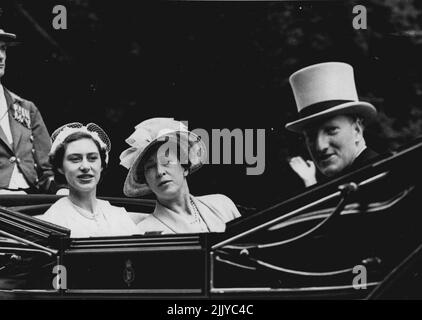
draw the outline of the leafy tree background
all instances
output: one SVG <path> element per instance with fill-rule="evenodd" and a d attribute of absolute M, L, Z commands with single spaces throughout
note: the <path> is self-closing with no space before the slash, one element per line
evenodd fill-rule
<path fill-rule="evenodd" d="M 118 165 L 118 155 L 127 147 L 124 140 L 138 123 L 150 117 L 163 116 L 189 121 L 189 127 L 211 129 L 266 128 L 266 165 L 264 175 L 246 176 L 246 165 L 208 165 L 189 178 L 192 194 L 223 193 L 233 198 L 236 203 L 258 208 L 264 207 L 286 198 L 302 188 L 300 181 L 287 165 L 286 158 L 298 154 L 308 157 L 301 138 L 286 131 L 283 125 L 296 117 L 296 107 L 288 80 L 291 73 L 310 64 L 328 61 L 344 61 L 354 65 L 358 92 L 362 100 L 372 102 L 379 111 L 379 122 L 367 128 L 367 140 L 379 151 L 396 148 L 411 141 L 421 134 L 422 126 L 422 50 L 422 3 L 415 0 L 303 2 L 159 2 L 155 4 L 143 4 L 138 1 L 63 0 L 21 1 L 3 0 L 1 4 L 0 28 L 17 33 L 22 44 L 9 49 L 7 71 L 2 83 L 18 94 L 35 102 L 41 111 L 50 131 L 69 121 L 94 122 L 100 125 L 110 134 L 112 141 L 111 163 L 99 191 L 100 195 L 121 196 L 126 170 Z M 52 8 L 58 4 L 65 5 L 68 15 L 68 30 L 54 30 L 52 26 Z M 367 7 L 368 29 L 353 29 L 353 7 L 359 4 Z"/>

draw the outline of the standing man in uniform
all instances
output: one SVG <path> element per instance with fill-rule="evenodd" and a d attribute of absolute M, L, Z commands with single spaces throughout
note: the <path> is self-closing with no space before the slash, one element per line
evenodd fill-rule
<path fill-rule="evenodd" d="M 298 71 L 291 75 L 289 80 L 292 87 L 299 114 L 298 119 L 285 125 L 287 130 L 304 134 L 307 147 L 314 163 L 323 176 L 330 178 L 344 174 L 358 168 L 377 156 L 376 152 L 367 147 L 363 134 L 365 126 L 376 118 L 377 112 L 374 106 L 367 102 L 359 101 L 355 84 L 353 69 L 349 64 L 338 62 L 329 62 L 309 66 Z M 292 168 L 299 174 L 307 186 L 316 183 L 315 174 L 315 168 L 312 163 L 295 160 L 291 164 Z"/>
<path fill-rule="evenodd" d="M 16 35 L 0 29 L 0 193 L 54 193 L 58 190 L 54 182 L 53 175 L 48 159 L 48 154 L 51 147 L 51 142 L 49 134 L 41 115 L 37 108 L 33 103 L 18 96 L 4 87 L 2 83 L 6 68 L 6 52 L 8 46 L 15 43 Z"/>

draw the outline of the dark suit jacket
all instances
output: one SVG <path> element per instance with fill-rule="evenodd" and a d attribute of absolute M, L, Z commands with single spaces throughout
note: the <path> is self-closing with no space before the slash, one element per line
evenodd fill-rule
<path fill-rule="evenodd" d="M 21 98 L 3 87 L 9 113 L 9 117 L 10 127 L 13 138 L 13 145 L 9 144 L 4 132 L 0 126 L 0 188 L 8 188 L 13 170 L 14 164 L 16 164 L 26 179 L 31 188 L 31 192 L 54 192 L 53 173 L 47 157 L 51 147 L 51 140 L 43 119 L 36 106 L 31 102 Z"/>
<path fill-rule="evenodd" d="M 350 167 L 345 170 L 347 172 L 342 172 L 342 174 L 358 169 L 360 167 L 364 166 L 373 159 L 377 157 L 379 154 L 373 150 L 367 147 L 354 161 Z"/>
<path fill-rule="evenodd" d="M 318 183 L 324 183 L 328 181 L 351 172 L 358 169 L 359 168 L 364 166 L 379 155 L 378 153 L 371 149 L 367 147 L 353 162 L 350 166 L 346 168 L 341 172 L 331 177 L 328 177 L 323 175 L 319 172 L 318 171 L 317 179 Z"/>

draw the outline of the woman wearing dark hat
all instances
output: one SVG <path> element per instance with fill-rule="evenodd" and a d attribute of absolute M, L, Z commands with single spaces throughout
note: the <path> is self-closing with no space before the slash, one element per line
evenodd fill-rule
<path fill-rule="evenodd" d="M 53 143 L 50 153 L 50 158 L 57 183 L 66 183 L 69 187 L 69 196 L 60 199 L 49 208 L 46 213 L 39 218 L 67 228 L 71 230 L 71 237 L 91 237 L 139 234 L 135 224 L 124 208 L 112 206 L 108 201 L 97 199 L 96 194 L 97 186 L 100 180 L 102 171 L 106 168 L 111 147 L 109 138 L 101 128 L 92 123 L 85 126 L 79 123 L 71 123 L 61 127 L 54 132 L 52 136 Z"/>
<path fill-rule="evenodd" d="M 219 194 L 208 195 L 196 197 L 191 194 L 188 185 L 187 176 L 200 168 L 206 159 L 206 149 L 205 145 L 198 136 L 188 130 L 181 122 L 168 118 L 152 118 L 141 123 L 135 128 L 135 132 L 125 141 L 132 147 L 123 152 L 120 157 L 122 165 L 129 170 L 124 186 L 124 193 L 130 197 L 135 197 L 145 195 L 151 192 L 155 194 L 157 200 L 154 212 L 138 224 L 139 229 L 142 233 L 155 232 L 167 234 L 176 233 L 225 232 L 226 222 L 241 216 L 233 202 L 226 196 Z"/>

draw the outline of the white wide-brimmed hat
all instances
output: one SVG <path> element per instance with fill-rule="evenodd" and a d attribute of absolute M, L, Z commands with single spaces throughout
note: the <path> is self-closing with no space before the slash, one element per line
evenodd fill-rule
<path fill-rule="evenodd" d="M 351 65 L 340 62 L 328 62 L 309 66 L 299 70 L 292 74 L 289 79 L 293 92 L 298 110 L 299 115 L 298 119 L 285 125 L 286 129 L 291 131 L 300 133 L 306 127 L 313 122 L 336 115 L 347 114 L 357 115 L 365 119 L 365 123 L 369 123 L 376 117 L 377 111 L 373 105 L 367 102 L 359 101 L 355 83 L 353 69 Z"/>
<path fill-rule="evenodd" d="M 122 152 L 120 156 L 120 164 L 129 170 L 124 185 L 124 194 L 129 197 L 135 197 L 149 194 L 151 191 L 146 183 L 142 168 L 145 156 L 152 146 L 170 141 L 177 143 L 182 154 L 187 156 L 189 168 L 189 174 L 199 169 L 205 162 L 207 158 L 207 151 L 204 143 L 199 136 L 192 132 L 181 122 L 177 121 L 172 118 L 152 118 L 142 122 L 135 127 L 135 131 L 125 140 L 131 147 Z"/>

